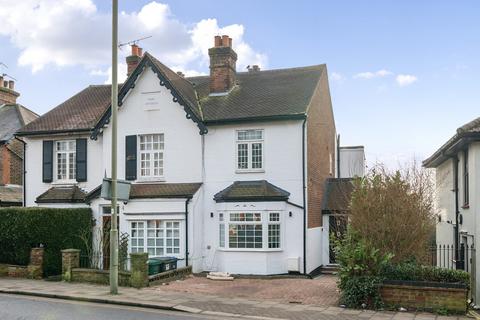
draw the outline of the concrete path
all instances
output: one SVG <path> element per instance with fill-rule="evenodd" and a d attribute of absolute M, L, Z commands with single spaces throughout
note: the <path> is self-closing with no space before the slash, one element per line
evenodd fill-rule
<path fill-rule="evenodd" d="M 170 310 L 184 311 L 197 314 L 221 316 L 225 318 L 244 317 L 255 319 L 286 319 L 301 320 L 306 319 L 325 320 L 342 319 L 351 320 L 369 319 L 373 320 L 394 319 L 406 320 L 411 319 L 425 320 L 432 319 L 470 319 L 466 317 L 444 317 L 426 313 L 407 313 L 363 311 L 324 306 L 297 304 L 289 304 L 266 300 L 255 300 L 176 292 L 162 291 L 160 287 L 152 287 L 139 290 L 132 288 L 121 288 L 119 295 L 113 296 L 108 293 L 108 287 L 104 286 L 85 284 L 6 278 L 0 278 L 0 293 L 31 295 L 52 298 L 56 298 L 140 307 Z"/>

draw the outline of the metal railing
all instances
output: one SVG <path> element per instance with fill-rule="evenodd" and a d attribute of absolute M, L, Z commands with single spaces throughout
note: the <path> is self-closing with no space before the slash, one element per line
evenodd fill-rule
<path fill-rule="evenodd" d="M 81 255 L 79 263 L 80 268 L 92 269 L 99 270 L 109 270 L 110 266 L 110 255 L 96 254 L 91 254 L 87 255 Z M 119 255 L 119 271 L 130 271 L 130 259 L 126 256 Z"/>

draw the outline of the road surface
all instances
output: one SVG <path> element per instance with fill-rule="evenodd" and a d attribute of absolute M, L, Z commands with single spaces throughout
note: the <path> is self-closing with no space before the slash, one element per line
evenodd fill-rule
<path fill-rule="evenodd" d="M 210 316 L 206 316 L 177 312 L 149 309 L 82 302 L 34 297 L 0 294 L 0 320 L 59 320 L 63 319 L 70 320 L 135 320 L 139 319 L 144 320 L 183 320 L 226 319 Z"/>

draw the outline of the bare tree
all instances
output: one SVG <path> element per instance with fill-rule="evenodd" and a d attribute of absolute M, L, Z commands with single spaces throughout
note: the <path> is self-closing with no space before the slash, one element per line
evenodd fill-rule
<path fill-rule="evenodd" d="M 366 176 L 355 180 L 355 188 L 352 194 L 350 223 L 352 227 L 359 235 L 363 239 L 373 247 L 379 249 L 382 254 L 393 253 L 393 262 L 399 262 L 414 258 L 419 261 L 423 261 L 426 257 L 431 238 L 434 231 L 434 186 L 431 172 L 424 169 L 415 161 L 401 169 L 393 172 L 388 171 L 383 165 L 378 165 L 371 169 Z"/>

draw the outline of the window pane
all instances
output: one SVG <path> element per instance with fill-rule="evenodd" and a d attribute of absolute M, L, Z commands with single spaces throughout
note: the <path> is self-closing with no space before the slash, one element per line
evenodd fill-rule
<path fill-rule="evenodd" d="M 248 169 L 248 144 L 243 143 L 237 145 L 238 150 L 237 159 L 238 164 L 237 167 L 239 169 Z"/>
<path fill-rule="evenodd" d="M 268 247 L 271 248 L 280 248 L 280 225 L 278 224 L 269 224 L 268 229 Z"/>
<path fill-rule="evenodd" d="M 253 143 L 252 146 L 252 168 L 255 169 L 261 169 L 262 167 L 262 143 Z"/>
<path fill-rule="evenodd" d="M 278 213 L 270 213 L 269 216 L 269 221 L 273 222 L 278 221 L 280 221 L 280 214 Z"/>
<path fill-rule="evenodd" d="M 225 226 L 224 224 L 220 224 L 219 227 L 219 247 L 225 247 Z"/>
<path fill-rule="evenodd" d="M 262 248 L 262 224 L 256 224 L 252 225 L 248 224 L 229 224 L 229 248 Z"/>

